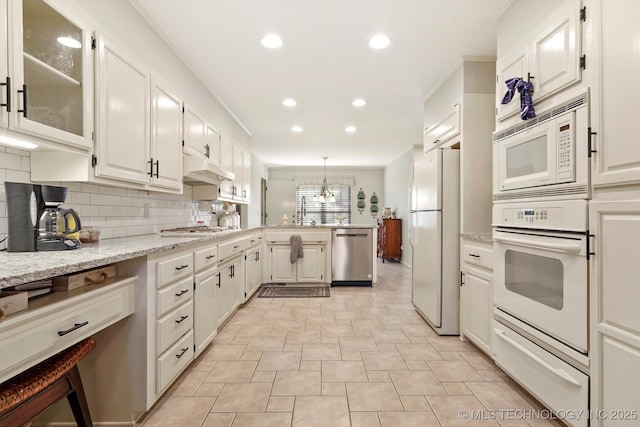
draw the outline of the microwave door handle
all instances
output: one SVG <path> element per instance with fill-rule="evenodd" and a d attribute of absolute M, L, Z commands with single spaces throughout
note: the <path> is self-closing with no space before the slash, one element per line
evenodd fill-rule
<path fill-rule="evenodd" d="M 520 239 L 509 237 L 493 235 L 493 240 L 498 242 L 543 249 L 561 252 L 574 253 L 578 253 L 581 251 L 581 247 L 580 243 L 569 242 L 565 243 L 541 243 L 525 239 Z"/>
<path fill-rule="evenodd" d="M 498 337 L 541 366 L 553 374 L 574 386 L 581 387 L 580 383 L 564 370 L 560 368 L 555 368 L 523 346 L 507 336 L 504 331 L 494 327 L 494 331 Z"/>

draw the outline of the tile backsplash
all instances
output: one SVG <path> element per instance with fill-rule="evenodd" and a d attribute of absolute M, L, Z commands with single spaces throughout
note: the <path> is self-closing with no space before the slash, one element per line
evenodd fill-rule
<path fill-rule="evenodd" d="M 191 186 L 185 185 L 183 195 L 157 193 L 140 190 L 118 188 L 106 185 L 71 182 L 53 182 L 48 184 L 65 186 L 69 189 L 65 206 L 77 211 L 84 226 L 100 226 L 102 239 L 155 233 L 163 229 L 194 224 L 202 210 L 210 210 L 210 206 L 200 206 L 191 199 Z M 4 239 L 8 233 L 6 198 L 4 187 L 4 181 L 19 182 L 30 182 L 30 152 L 0 146 L 0 240 Z M 6 248 L 6 241 L 0 244 L 0 249 Z"/>

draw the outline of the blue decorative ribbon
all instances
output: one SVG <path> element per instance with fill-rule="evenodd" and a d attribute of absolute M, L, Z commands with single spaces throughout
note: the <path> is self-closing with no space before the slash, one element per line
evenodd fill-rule
<path fill-rule="evenodd" d="M 507 104 L 512 100 L 516 90 L 520 93 L 520 108 L 521 112 L 520 116 L 522 120 L 530 119 L 535 117 L 535 111 L 532 98 L 533 86 L 531 83 L 524 80 L 520 77 L 517 77 L 506 80 L 505 83 L 507 87 L 507 91 L 502 99 L 501 104 Z"/>

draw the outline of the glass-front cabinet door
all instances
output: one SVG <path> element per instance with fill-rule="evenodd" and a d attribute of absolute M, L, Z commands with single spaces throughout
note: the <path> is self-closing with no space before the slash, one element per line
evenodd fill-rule
<path fill-rule="evenodd" d="M 12 110 L 10 114 L 10 127 L 46 138 L 84 148 L 91 148 L 92 90 L 91 32 L 70 15 L 70 11 L 61 9 L 55 0 L 9 0 L 9 17 L 12 25 L 9 56 L 12 64 Z"/>

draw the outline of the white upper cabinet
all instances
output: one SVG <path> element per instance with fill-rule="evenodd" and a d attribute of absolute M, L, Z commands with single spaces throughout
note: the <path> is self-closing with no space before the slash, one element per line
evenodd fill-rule
<path fill-rule="evenodd" d="M 251 153 L 247 150 L 243 150 L 243 184 L 242 195 L 244 203 L 249 203 L 251 199 Z"/>
<path fill-rule="evenodd" d="M 459 135 L 460 131 L 460 108 L 459 104 L 455 104 L 450 110 L 447 110 L 443 118 L 438 122 L 427 127 L 424 134 L 424 143 L 423 145 L 425 153 L 441 145 L 455 136 Z"/>
<path fill-rule="evenodd" d="M 183 117 L 184 123 L 184 145 L 183 150 L 185 154 L 194 155 L 205 156 L 206 137 L 205 134 L 205 120 L 188 105 L 185 104 Z"/>
<path fill-rule="evenodd" d="M 149 161 L 149 175 L 150 185 L 165 188 L 182 191 L 183 163 L 179 160 L 182 156 L 182 138 L 183 134 L 182 125 L 182 100 L 169 89 L 166 83 L 162 82 L 157 78 L 152 78 L 151 153 L 151 157 Z"/>
<path fill-rule="evenodd" d="M 234 144 L 233 151 L 233 172 L 235 176 L 233 183 L 233 199 L 241 202 L 243 198 L 242 194 L 243 186 L 243 173 L 244 171 L 243 166 L 244 158 L 243 151 L 242 147 L 236 146 Z"/>
<path fill-rule="evenodd" d="M 532 83 L 534 89 L 532 96 L 534 104 L 580 81 L 582 77 L 581 51 L 582 28 L 580 16 L 581 9 L 579 0 L 565 0 L 554 12 L 531 32 L 519 41 L 503 54 L 499 54 L 497 60 L 496 101 L 496 118 L 500 121 L 520 112 L 520 95 L 517 91 L 509 104 L 502 105 L 501 102 L 507 90 L 505 82 L 513 77 L 519 77 Z"/>
<path fill-rule="evenodd" d="M 125 54 L 115 48 L 101 36 L 97 36 L 96 79 L 97 92 L 96 96 L 97 114 L 96 157 L 95 176 L 104 177 L 144 184 L 148 183 L 148 162 L 150 158 L 149 146 L 150 72 L 144 65 L 139 63 L 130 55 Z"/>
<path fill-rule="evenodd" d="M 217 129 L 207 123 L 205 126 L 205 156 L 209 158 L 215 165 L 220 165 L 221 161 L 221 134 Z"/>
<path fill-rule="evenodd" d="M 640 126 L 637 113 L 640 108 L 640 100 L 636 95 L 640 90 L 638 78 L 640 67 L 640 55 L 638 55 L 638 40 L 640 40 L 640 28 L 637 23 L 640 18 L 640 1 L 595 1 L 588 4 L 588 10 L 591 18 L 595 19 L 596 36 L 588 55 L 594 58 L 592 62 L 598 68 L 596 81 L 592 89 L 593 98 L 592 109 L 592 151 L 592 183 L 595 187 L 622 184 L 640 184 Z"/>
<path fill-rule="evenodd" d="M 2 87 L 0 124 L 12 129 L 76 147 L 90 149 L 93 145 L 91 136 L 93 115 L 92 96 L 91 31 L 73 16 L 66 2 L 63 10 L 57 5 L 61 2 L 50 0 L 11 0 L 0 5 L 0 43 L 2 47 L 3 59 L 0 66 Z"/>
<path fill-rule="evenodd" d="M 231 139 L 224 137 L 221 140 L 221 160 L 220 165 L 223 170 L 228 171 L 234 171 L 234 162 L 233 158 L 234 150 L 234 145 Z M 219 189 L 219 198 L 222 200 L 232 201 L 234 193 L 234 182 L 229 180 L 224 180 L 220 182 Z"/>

